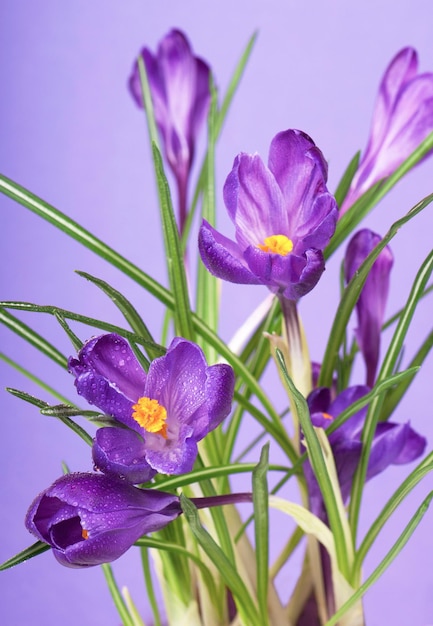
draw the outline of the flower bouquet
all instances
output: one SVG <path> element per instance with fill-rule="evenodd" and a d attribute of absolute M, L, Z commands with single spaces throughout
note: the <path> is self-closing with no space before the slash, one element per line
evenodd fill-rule
<path fill-rule="evenodd" d="M 322 151 L 305 131 L 284 128 L 271 139 L 267 163 L 259 154 L 238 153 L 223 186 L 224 203 L 234 227 L 234 234 L 219 231 L 215 186 L 215 152 L 223 124 L 253 48 L 253 36 L 237 66 L 226 94 L 221 98 L 208 63 L 195 55 L 185 34 L 173 29 L 162 39 L 156 52 L 143 48 L 128 80 L 131 95 L 147 119 L 167 264 L 167 286 L 160 283 L 61 212 L 2 175 L 0 190 L 67 233 L 132 279 L 166 308 L 160 338 L 119 288 L 98 277 L 79 272 L 116 304 L 124 319 L 125 328 L 54 306 L 2 301 L 2 321 L 71 373 L 78 397 L 73 405 L 39 380 L 53 400 L 49 402 L 17 389 L 7 390 L 68 426 L 89 446 L 89 467 L 78 473 L 67 469 L 32 501 L 24 521 L 35 542 L 1 566 L 4 570 L 51 549 L 58 562 L 73 569 L 101 565 L 124 626 L 144 625 L 128 590 L 119 588 L 110 564 L 131 548 L 141 553 L 143 580 L 155 625 L 252 626 L 364 625 L 363 596 L 404 547 L 429 506 L 433 491 L 425 498 L 397 540 L 371 572 L 363 576 L 363 564 L 388 521 L 406 497 L 432 469 L 433 455 L 416 421 L 399 421 L 394 414 L 431 349 L 432 332 L 407 362 L 402 350 L 419 303 L 428 294 L 433 255 L 429 253 L 408 290 L 401 288 L 401 308 L 388 319 L 385 314 L 393 261 L 390 240 L 433 201 L 430 195 L 400 217 L 383 236 L 358 225 L 389 190 L 433 149 L 433 73 L 419 74 L 416 51 L 406 47 L 391 60 L 381 82 L 367 148 L 351 160 L 333 196 L 327 186 L 328 166 Z M 298 307 L 322 278 L 326 262 L 340 247 L 344 247 L 340 299 L 321 363 L 312 362 Z M 263 302 L 245 321 L 228 344 L 218 334 L 223 281 L 263 291 Z M 409 464 L 406 478 L 383 505 L 367 532 L 360 533 L 360 515 L 365 483 L 394 464 Z M 14 317 L 11 310 L 51 314 L 72 343 L 69 355 L 62 355 L 51 343 Z M 279 580 L 301 550 L 304 555 L 291 590 Z M 207 141 L 198 175 L 194 176 L 193 164 L 207 119 Z M 284 408 L 278 411 L 272 398 L 283 390 Z M 383 356 L 379 353 L 384 330 L 388 340 Z M 71 326 L 71 321 L 81 323 L 79 336 Z M 356 332 L 351 331 L 351 317 L 356 318 Z M 271 563 L 270 546 L 278 554 Z"/>

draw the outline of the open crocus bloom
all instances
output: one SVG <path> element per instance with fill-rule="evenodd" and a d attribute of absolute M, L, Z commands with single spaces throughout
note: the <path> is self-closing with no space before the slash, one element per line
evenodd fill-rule
<path fill-rule="evenodd" d="M 169 474 L 179 474 L 191 471 L 197 455 L 197 442 L 219 425 L 230 412 L 234 386 L 234 374 L 230 365 L 222 364 L 208 366 L 202 351 L 196 344 L 181 338 L 175 338 L 164 356 L 156 359 L 151 363 L 148 374 L 144 372 L 127 342 L 117 334 L 105 334 L 86 342 L 76 358 L 69 359 L 69 368 L 76 378 L 77 392 L 118 422 L 119 427 L 105 427 L 97 431 L 93 447 L 93 457 L 97 468 L 108 474 L 122 477 L 133 483 L 146 482 L 158 472 Z"/>
<path fill-rule="evenodd" d="M 412 48 L 408 47 L 403 49 L 394 57 L 386 70 L 381 82 L 374 112 L 369 142 L 360 162 L 347 196 L 341 208 L 340 214 L 345 213 L 359 197 L 377 182 L 393 173 L 433 130 L 433 73 L 418 74 L 418 61 L 417 52 Z"/>
<path fill-rule="evenodd" d="M 316 284 L 324 270 L 323 250 L 333 235 L 338 214 L 335 200 L 326 188 L 327 174 L 327 165 L 321 152 L 308 135 L 296 130 L 287 130 L 276 135 L 271 143 L 268 168 L 258 155 L 238 154 L 224 187 L 224 200 L 230 216 L 235 226 L 235 242 L 227 239 L 204 220 L 199 233 L 199 247 L 202 260 L 209 271 L 217 277 L 236 283 L 266 285 L 274 293 L 295 301 L 310 291 Z"/>
<path fill-rule="evenodd" d="M 385 470 L 390 464 L 404 464 L 413 461 L 423 453 L 426 445 L 426 439 L 414 431 L 408 423 L 399 424 L 390 422 L 378 422 L 372 444 L 366 478 L 368 480 Z M 364 408 L 350 418 L 328 437 L 335 461 L 342 496 L 344 501 L 349 498 L 354 474 L 360 459 L 362 448 L 361 437 L 368 406 Z M 311 420 L 314 426 L 326 429 L 338 415 L 368 392 L 370 387 L 359 385 L 347 388 L 332 401 L 329 389 L 324 387 L 314 390 L 307 399 L 311 415 Z M 306 462 L 305 473 L 309 489 L 310 509 L 321 519 L 326 520 L 326 514 L 322 497 L 310 464 Z"/>
<path fill-rule="evenodd" d="M 155 117 L 162 139 L 167 160 L 176 178 L 178 185 L 181 212 L 185 213 L 187 183 L 194 155 L 196 139 L 206 117 L 210 102 L 210 89 L 209 85 L 210 71 L 209 66 L 201 59 L 195 56 L 186 37 L 181 31 L 173 29 L 160 41 L 156 55 L 145 47 L 141 52 L 145 65 L 152 97 Z M 143 106 L 142 91 L 138 63 L 135 63 L 129 81 L 130 90 L 139 107 Z M 183 213 L 180 217 L 182 227 L 185 217 Z"/>
<path fill-rule="evenodd" d="M 356 305 L 356 309 L 358 321 L 358 327 L 356 331 L 356 337 L 366 364 L 367 374 L 367 384 L 372 388 L 374 384 L 379 356 L 381 333 L 382 326 L 384 321 L 385 309 L 388 296 L 391 269 L 393 264 L 393 255 L 388 245 L 381 252 L 373 265 L 365 282 Z M 349 243 L 345 254 L 344 267 L 345 279 L 348 283 L 366 258 L 381 240 L 380 236 L 368 229 L 362 229 L 355 234 Z"/>
<path fill-rule="evenodd" d="M 25 522 L 27 529 L 39 539 L 52 547 L 54 555 L 61 564 L 76 568 L 93 566 L 113 561 L 118 558 L 132 546 L 142 535 L 159 530 L 178 517 L 181 512 L 178 496 L 151 489 L 139 489 L 122 481 L 101 474 L 77 473 L 66 475 L 58 479 L 35 499 L 28 511 Z"/>

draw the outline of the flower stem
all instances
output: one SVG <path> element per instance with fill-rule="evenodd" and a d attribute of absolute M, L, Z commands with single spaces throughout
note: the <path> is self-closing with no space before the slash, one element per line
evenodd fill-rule
<path fill-rule="evenodd" d="M 189 499 L 193 502 L 197 509 L 208 508 L 217 506 L 230 505 L 241 503 L 252 503 L 253 499 L 252 493 L 245 492 L 243 493 L 225 494 L 221 495 L 205 497 L 191 498 Z"/>

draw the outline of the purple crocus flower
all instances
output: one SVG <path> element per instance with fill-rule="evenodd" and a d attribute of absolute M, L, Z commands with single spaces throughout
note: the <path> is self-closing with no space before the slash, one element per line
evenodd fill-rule
<path fill-rule="evenodd" d="M 189 174 L 193 160 L 196 140 L 200 129 L 206 117 L 210 102 L 210 89 L 209 84 L 210 68 L 203 60 L 195 56 L 185 35 L 180 30 L 172 30 L 160 41 L 156 55 L 147 48 L 143 48 L 140 54 L 144 60 L 153 102 L 155 117 L 162 139 L 166 158 L 177 180 L 180 209 L 180 230 L 182 231 L 186 216 L 186 197 Z M 142 90 L 137 62 L 135 62 L 129 81 L 130 92 L 139 106 L 143 106 Z"/>
<path fill-rule="evenodd" d="M 110 562 L 118 558 L 130 548 L 142 535 L 159 530 L 178 517 L 181 512 L 179 498 L 174 495 L 151 489 L 140 489 L 119 480 L 101 474 L 83 473 L 76 473 L 63 476 L 57 480 L 34 500 L 27 513 L 25 522 L 27 529 L 40 540 L 50 545 L 57 560 L 63 565 L 74 568 L 88 567 Z"/>
<path fill-rule="evenodd" d="M 391 175 L 433 130 L 433 73 L 418 74 L 418 59 L 416 50 L 407 46 L 394 57 L 386 70 L 381 82 L 373 116 L 372 126 L 368 145 L 362 157 L 347 196 L 341 208 L 340 215 L 346 212 L 360 196 L 380 180 Z"/>
<path fill-rule="evenodd" d="M 158 472 L 169 474 L 179 474 L 191 471 L 197 455 L 197 442 L 218 426 L 230 411 L 234 388 L 234 374 L 230 365 L 222 364 L 208 366 L 202 351 L 197 345 L 182 338 L 175 338 L 164 356 L 156 359 L 151 363 L 148 374 L 144 372 L 127 342 L 117 334 L 105 334 L 92 339 L 86 343 L 75 358 L 69 359 L 69 368 L 76 378 L 75 382 L 78 393 L 112 417 L 119 426 L 101 428 L 97 431 L 93 447 L 93 457 L 97 468 L 108 474 L 122 477 L 133 483 L 147 482 Z"/>
<path fill-rule="evenodd" d="M 366 382 L 371 388 L 374 384 L 379 356 L 381 334 L 389 288 L 390 274 L 393 263 L 393 254 L 387 245 L 381 252 L 372 267 L 366 280 L 356 305 L 358 324 L 356 335 L 358 343 L 366 364 L 367 373 Z M 346 284 L 350 281 L 362 263 L 381 240 L 380 236 L 368 229 L 362 229 L 355 234 L 349 243 L 345 254 L 344 269 Z"/>
<path fill-rule="evenodd" d="M 208 270 L 217 277 L 236 283 L 266 285 L 272 292 L 291 300 L 295 301 L 310 291 L 316 284 L 324 270 L 323 250 L 333 235 L 338 214 L 335 200 L 326 188 L 327 165 L 321 152 L 304 132 L 293 130 L 287 130 L 276 135 L 271 143 L 268 168 L 258 155 L 238 154 L 224 187 L 224 199 L 230 217 L 235 225 L 235 242 L 227 239 L 204 220 L 199 233 L 199 248 L 203 262 Z"/>
<path fill-rule="evenodd" d="M 366 479 L 369 480 L 386 469 L 390 464 L 405 464 L 413 461 L 423 453 L 426 445 L 426 439 L 414 431 L 408 423 L 378 422 L 372 444 Z M 335 461 L 342 497 L 345 502 L 349 498 L 354 474 L 360 459 L 362 450 L 361 436 L 368 407 L 364 407 L 328 436 Z M 368 392 L 370 387 L 359 385 L 346 388 L 332 402 L 330 390 L 324 387 L 314 390 L 307 399 L 311 415 L 311 421 L 315 427 L 327 428 L 338 415 Z M 310 506 L 311 511 L 326 522 L 327 517 L 322 497 L 310 464 L 306 462 L 305 473 L 309 490 Z"/>

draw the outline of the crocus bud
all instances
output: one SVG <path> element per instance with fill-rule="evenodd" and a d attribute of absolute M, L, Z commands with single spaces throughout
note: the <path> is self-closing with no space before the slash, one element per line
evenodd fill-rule
<path fill-rule="evenodd" d="M 433 73 L 418 73 L 418 59 L 416 50 L 408 47 L 403 49 L 394 57 L 386 70 L 381 82 L 374 112 L 368 145 L 360 161 L 358 169 L 354 176 L 347 196 L 340 210 L 340 215 L 346 212 L 360 196 L 380 180 L 391 175 L 433 130 Z"/>
<path fill-rule="evenodd" d="M 27 529 L 40 540 L 50 545 L 57 560 L 65 566 L 76 568 L 87 567 L 109 562 L 118 558 L 130 548 L 142 535 L 159 530 L 178 517 L 181 511 L 178 497 L 158 490 L 137 488 L 122 481 L 99 474 L 85 473 L 76 473 L 62 476 L 36 498 L 28 510 L 25 522 Z"/>
<path fill-rule="evenodd" d="M 161 136 L 166 158 L 176 178 L 179 194 L 180 230 L 182 230 L 186 216 L 186 196 L 188 180 L 194 156 L 196 140 L 207 114 L 210 102 L 210 68 L 203 60 L 195 56 L 185 35 L 180 30 L 171 30 L 160 42 L 155 55 L 146 47 L 140 53 L 144 61 L 153 103 L 155 117 Z M 130 91 L 138 106 L 143 107 L 142 91 L 138 63 L 135 63 L 129 81 Z"/>
<path fill-rule="evenodd" d="M 357 340 L 366 365 L 367 374 L 366 381 L 368 386 L 373 387 L 379 358 L 381 331 L 384 320 L 385 311 L 388 295 L 391 269 L 393 264 L 393 254 L 387 245 L 380 253 L 373 265 L 365 282 L 356 305 L 358 324 L 356 335 Z M 345 278 L 347 284 L 365 259 L 381 240 L 380 236 L 368 229 L 362 229 L 355 234 L 349 243 L 346 251 L 344 264 Z"/>

